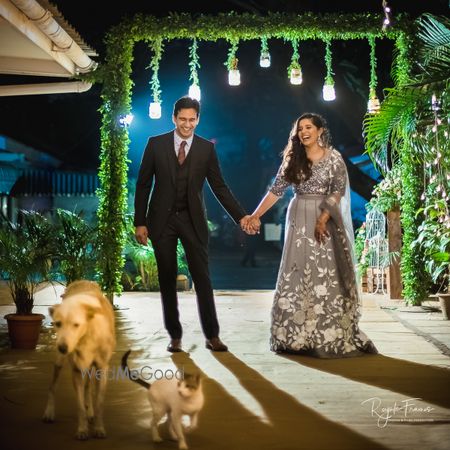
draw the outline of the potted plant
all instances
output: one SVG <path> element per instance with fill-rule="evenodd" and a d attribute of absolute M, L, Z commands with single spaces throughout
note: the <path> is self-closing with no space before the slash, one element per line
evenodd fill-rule
<path fill-rule="evenodd" d="M 425 265 L 427 271 L 430 275 L 433 282 L 439 285 L 437 294 L 444 319 L 450 320 L 450 219 L 448 215 L 443 216 L 440 206 L 446 211 L 447 206 L 444 201 L 438 202 L 424 208 L 425 219 L 418 228 L 418 237 L 413 245 L 419 246 L 423 249 L 426 260 Z"/>
<path fill-rule="evenodd" d="M 97 253 L 95 228 L 87 223 L 79 214 L 69 211 L 61 209 L 56 209 L 56 247 L 55 256 L 57 261 L 59 262 L 58 271 L 64 278 L 67 285 L 76 280 L 93 278 Z"/>
<path fill-rule="evenodd" d="M 42 314 L 32 314 L 34 297 L 38 284 L 48 279 L 51 267 L 51 260 L 53 253 L 54 232 L 52 226 L 48 220 L 38 212 L 30 211 L 20 211 L 21 223 L 15 223 L 5 220 L 0 223 L 0 266 L 2 273 L 6 276 L 9 289 L 16 308 L 16 312 L 5 316 L 8 323 L 9 336 L 13 348 L 25 348 L 32 349 L 36 346 L 42 321 L 44 317 Z"/>

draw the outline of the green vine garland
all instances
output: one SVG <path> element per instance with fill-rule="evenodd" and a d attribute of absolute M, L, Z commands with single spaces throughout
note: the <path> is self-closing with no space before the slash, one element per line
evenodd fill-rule
<path fill-rule="evenodd" d="M 230 42 L 230 47 L 228 53 L 227 61 L 223 64 L 227 67 L 228 70 L 236 70 L 238 65 L 238 60 L 236 56 L 237 50 L 238 50 L 239 40 L 237 39 L 231 39 Z"/>
<path fill-rule="evenodd" d="M 293 38 L 290 40 L 292 45 L 293 51 L 290 64 L 288 67 L 287 72 L 288 70 L 288 76 L 290 77 L 292 69 L 301 69 L 301 66 L 299 62 L 299 57 L 298 40 L 297 38 Z"/>
<path fill-rule="evenodd" d="M 98 271 L 103 289 L 110 294 L 123 291 L 120 281 L 124 263 L 123 250 L 125 239 L 125 215 L 127 208 L 128 132 L 126 128 L 119 125 L 118 118 L 129 113 L 131 109 L 131 92 L 133 84 L 130 78 L 134 44 L 139 41 L 149 42 L 154 53 L 151 65 L 153 72 L 151 84 L 153 96 L 160 100 L 160 90 L 157 72 L 162 51 L 162 42 L 179 39 L 214 41 L 224 39 L 232 44 L 226 65 L 229 69 L 235 62 L 229 56 L 236 58 L 237 44 L 242 40 L 260 40 L 262 35 L 267 38 L 282 39 L 286 41 L 314 39 L 328 40 L 335 39 L 366 39 L 370 36 L 395 40 L 400 47 L 411 22 L 405 17 L 398 16 L 394 26 L 383 32 L 380 26 L 382 19 L 381 14 L 330 14 L 322 15 L 309 12 L 304 14 L 271 13 L 265 16 L 249 14 L 222 13 L 215 16 L 182 14 L 171 14 L 163 19 L 141 14 L 126 19 L 109 31 L 106 37 L 107 54 L 104 62 L 96 71 L 86 76 L 89 80 L 103 83 L 102 92 L 101 161 L 99 173 L 100 180 L 98 217 L 99 221 L 100 257 L 98 264 Z M 397 71 L 406 79 L 408 71 L 406 66 Z M 408 62 L 407 53 L 398 60 Z"/>
<path fill-rule="evenodd" d="M 333 76 L 334 74 L 332 70 L 332 59 L 331 44 L 331 40 L 326 38 L 325 43 L 325 57 L 326 71 L 325 84 L 328 85 L 334 85 L 334 81 Z"/>
<path fill-rule="evenodd" d="M 152 75 L 150 83 L 152 94 L 153 102 L 158 103 L 162 103 L 160 84 L 158 75 L 159 71 L 159 66 L 163 51 L 163 39 L 156 39 L 151 43 L 151 47 L 153 54 L 150 64 L 150 68 L 152 69 Z"/>
<path fill-rule="evenodd" d="M 375 49 L 376 48 L 375 41 L 375 36 L 369 36 L 368 38 L 370 49 L 370 71 L 369 94 L 369 98 L 372 98 L 376 96 L 377 80 L 377 76 L 376 71 L 377 63 Z"/>
<path fill-rule="evenodd" d="M 199 86 L 198 70 L 200 67 L 198 52 L 198 45 L 197 40 L 198 39 L 194 38 L 190 47 L 189 48 L 189 57 L 190 79 L 193 85 Z"/>

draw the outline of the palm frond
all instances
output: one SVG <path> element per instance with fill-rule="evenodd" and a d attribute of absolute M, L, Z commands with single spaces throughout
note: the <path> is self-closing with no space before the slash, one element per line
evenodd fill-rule
<path fill-rule="evenodd" d="M 417 103 L 421 96 L 420 90 L 406 87 L 399 87 L 386 90 L 387 95 L 378 114 L 370 114 L 366 115 L 363 125 L 365 134 L 366 148 L 367 152 L 374 163 L 384 174 L 389 170 L 388 149 L 389 144 L 391 142 L 393 155 L 398 151 L 402 141 L 405 127 L 410 130 L 414 130 L 414 112 Z"/>
<path fill-rule="evenodd" d="M 439 17 L 428 14 L 424 14 L 416 21 L 419 29 L 418 36 L 422 43 L 419 53 L 420 66 L 426 71 L 446 73 L 447 79 L 450 75 L 450 20 L 445 17 Z"/>

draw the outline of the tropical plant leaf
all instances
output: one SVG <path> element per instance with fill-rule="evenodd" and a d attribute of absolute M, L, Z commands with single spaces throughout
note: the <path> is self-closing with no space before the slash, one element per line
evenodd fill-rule
<path fill-rule="evenodd" d="M 376 166 L 385 174 L 389 169 L 390 162 L 388 159 L 388 147 L 391 143 L 391 150 L 393 155 L 397 154 L 403 140 L 403 131 L 405 128 L 411 131 L 415 129 L 414 120 L 414 113 L 418 101 L 420 100 L 421 96 L 417 89 L 406 87 L 387 89 L 387 95 L 381 106 L 381 108 L 378 114 L 367 114 L 363 124 L 366 140 L 366 148 L 367 152 Z"/>
<path fill-rule="evenodd" d="M 436 80 L 444 80 L 449 78 L 450 74 L 450 19 L 443 17 L 436 17 L 429 14 L 425 14 L 417 20 L 418 30 L 418 36 L 422 43 L 419 53 L 419 65 L 424 72 Z"/>

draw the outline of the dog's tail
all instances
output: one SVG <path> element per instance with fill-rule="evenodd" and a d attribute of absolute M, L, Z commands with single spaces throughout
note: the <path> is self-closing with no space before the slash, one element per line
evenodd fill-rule
<path fill-rule="evenodd" d="M 130 369 L 128 368 L 127 361 L 128 357 L 132 350 L 128 350 L 123 356 L 121 360 L 121 365 L 122 369 L 127 376 L 131 381 L 133 381 L 141 386 L 146 387 L 144 388 L 148 389 L 152 386 L 147 382 L 137 377 L 130 374 Z"/>

